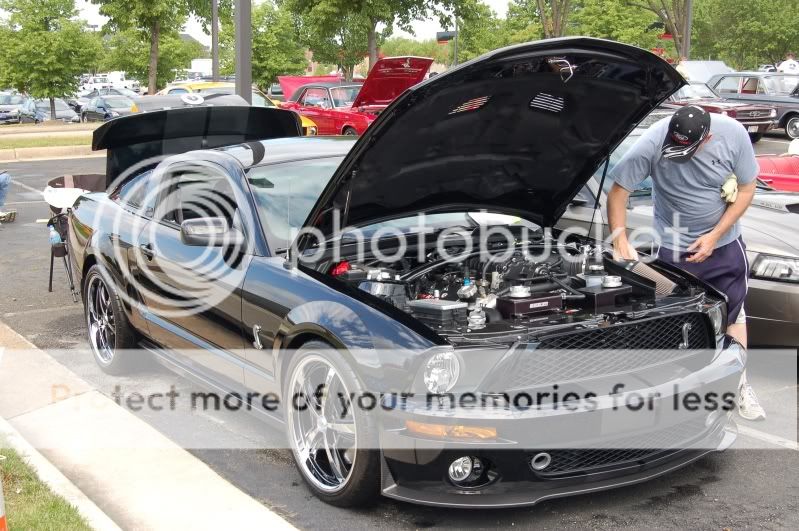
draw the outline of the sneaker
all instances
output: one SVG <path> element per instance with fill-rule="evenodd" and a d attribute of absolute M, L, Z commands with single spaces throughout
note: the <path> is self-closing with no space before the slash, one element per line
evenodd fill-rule
<path fill-rule="evenodd" d="M 5 212 L 0 212 L 0 222 L 5 222 L 9 223 L 14 221 L 16 217 L 16 211 L 12 210 L 11 211 Z"/>
<path fill-rule="evenodd" d="M 739 401 L 739 415 L 746 420 L 764 420 L 766 417 L 766 413 L 759 403 L 756 395 L 750 384 L 746 383 L 741 387 Z"/>

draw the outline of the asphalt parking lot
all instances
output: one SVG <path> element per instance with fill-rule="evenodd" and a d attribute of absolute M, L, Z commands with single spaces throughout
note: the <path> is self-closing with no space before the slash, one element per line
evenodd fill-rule
<path fill-rule="evenodd" d="M 756 434 L 767 432 L 768 425 L 748 423 L 749 435 L 742 434 L 735 449 L 705 458 L 684 469 L 643 484 L 595 494 L 545 502 L 531 508 L 507 510 L 443 510 L 383 500 L 373 508 L 355 511 L 332 508 L 319 501 L 304 487 L 287 450 L 190 450 L 216 471 L 250 495 L 280 513 L 300 529 L 338 528 L 489 528 L 505 526 L 545 529 L 572 527 L 606 529 L 630 528 L 706 529 L 743 528 L 785 529 L 799 527 L 799 451 L 766 442 Z M 48 246 L 46 227 L 35 220 L 48 217 L 48 210 L 39 193 L 50 178 L 63 174 L 104 172 L 104 158 L 90 158 L 12 163 L 4 166 L 15 179 L 6 202 L 19 213 L 14 224 L 0 226 L 0 319 L 42 349 L 50 349 L 60 362 L 101 390 L 109 392 L 118 383 L 137 382 L 139 387 L 191 389 L 196 386 L 153 363 L 129 378 L 112 378 L 101 373 L 91 358 L 73 350 L 87 347 L 82 305 L 73 303 L 65 284 L 63 269 L 57 264 L 53 294 L 47 292 Z M 260 447 L 281 434 L 252 418 L 227 418 L 199 412 L 190 420 L 195 431 L 238 439 L 242 446 Z M 751 359 L 750 376 L 768 412 L 795 407 L 797 398 L 796 374 L 774 374 L 767 359 Z M 764 138 L 756 147 L 757 153 L 781 153 L 787 150 L 787 140 L 777 136 Z M 147 420 L 169 437 L 175 428 L 162 418 L 153 416 Z M 773 449 L 750 449 L 755 444 Z"/>

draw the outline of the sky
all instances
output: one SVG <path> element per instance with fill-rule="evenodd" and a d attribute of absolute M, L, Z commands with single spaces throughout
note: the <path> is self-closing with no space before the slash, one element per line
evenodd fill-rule
<path fill-rule="evenodd" d="M 425 21 L 417 21 L 412 25 L 415 35 L 413 36 L 400 31 L 395 31 L 394 34 L 404 36 L 413 37 L 420 40 L 434 39 L 437 31 L 441 31 L 442 29 L 439 24 L 438 20 L 427 20 Z M 87 0 L 76 0 L 76 4 L 81 14 L 82 18 L 86 19 L 89 24 L 100 25 L 104 24 L 104 17 L 100 16 L 98 12 L 98 6 L 93 4 Z M 190 19 L 184 31 L 189 34 L 202 43 L 206 45 L 210 45 L 210 36 L 204 33 L 198 21 Z M 481 0 L 486 4 L 490 6 L 499 16 L 504 17 L 507 9 L 507 4 L 508 0 Z"/>

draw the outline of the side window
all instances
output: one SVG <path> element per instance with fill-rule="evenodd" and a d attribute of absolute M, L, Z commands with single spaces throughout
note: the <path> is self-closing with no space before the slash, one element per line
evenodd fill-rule
<path fill-rule="evenodd" d="M 175 89 L 170 89 L 168 93 L 171 94 L 185 94 L 189 92 L 187 89 L 183 88 L 173 88 Z"/>
<path fill-rule="evenodd" d="M 755 77 L 750 78 L 745 78 L 742 85 L 741 94 L 757 94 L 759 91 L 758 86 L 759 88 L 759 79 Z"/>
<path fill-rule="evenodd" d="M 736 94 L 738 91 L 738 87 L 739 77 L 724 77 L 715 87 L 717 93 L 722 94 Z"/>
<path fill-rule="evenodd" d="M 203 218 L 224 218 L 231 227 L 234 223 L 237 208 L 234 192 L 227 175 L 218 170 L 202 165 L 181 165 L 169 171 L 157 185 L 162 191 L 159 195 L 158 205 L 154 210 L 154 218 L 179 226 L 184 220 Z"/>
<path fill-rule="evenodd" d="M 152 211 L 155 203 L 155 195 L 148 185 L 149 180 L 152 174 L 152 170 L 148 170 L 136 176 L 125 183 L 111 195 L 111 199 L 117 202 L 128 206 L 136 210 L 141 210 L 144 215 L 148 216 L 152 215 Z"/>

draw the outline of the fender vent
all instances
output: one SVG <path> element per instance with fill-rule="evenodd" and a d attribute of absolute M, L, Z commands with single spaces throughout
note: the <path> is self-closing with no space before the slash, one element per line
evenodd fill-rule
<path fill-rule="evenodd" d="M 455 108 L 451 110 L 448 114 L 451 115 L 471 111 L 475 111 L 479 109 L 485 105 L 490 100 L 491 96 L 484 96 L 469 100 Z"/>
<path fill-rule="evenodd" d="M 530 108 L 543 110 L 555 113 L 559 113 L 563 110 L 565 103 L 563 98 L 558 96 L 552 96 L 551 94 L 543 93 L 539 93 L 529 103 Z"/>

